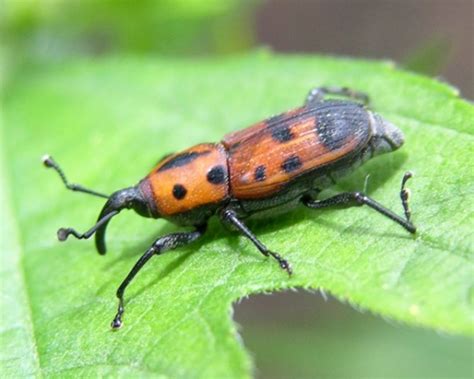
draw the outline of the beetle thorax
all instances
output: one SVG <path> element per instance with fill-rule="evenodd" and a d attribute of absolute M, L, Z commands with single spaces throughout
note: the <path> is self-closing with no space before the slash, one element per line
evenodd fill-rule
<path fill-rule="evenodd" d="M 200 144 L 182 152 L 173 155 L 161 161 L 143 181 L 141 186 L 149 186 L 150 194 L 153 198 L 156 206 L 157 216 L 165 218 L 197 209 L 201 207 L 217 205 L 226 200 L 229 196 L 228 179 L 227 158 L 225 148 L 219 144 Z"/>

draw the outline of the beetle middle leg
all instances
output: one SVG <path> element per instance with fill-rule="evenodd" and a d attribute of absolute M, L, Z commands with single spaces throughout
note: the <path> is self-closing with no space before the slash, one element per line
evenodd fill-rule
<path fill-rule="evenodd" d="M 401 217 L 371 198 L 361 192 L 344 192 L 323 200 L 314 200 L 310 198 L 303 198 L 302 201 L 305 206 L 313 209 L 317 209 L 340 205 L 346 205 L 350 206 L 357 205 L 366 205 L 397 223 L 411 233 L 416 233 L 416 228 L 411 221 L 411 212 L 408 203 L 409 192 L 405 187 L 406 183 L 413 175 L 408 171 L 403 177 L 401 186 L 400 195 L 405 216 L 405 218 Z"/>
<path fill-rule="evenodd" d="M 305 102 L 305 106 L 316 104 L 322 102 L 327 95 L 332 95 L 341 96 L 356 100 L 361 102 L 365 105 L 369 104 L 370 100 L 368 95 L 362 92 L 356 91 L 346 87 L 317 87 L 310 90 L 306 98 Z"/>
<path fill-rule="evenodd" d="M 236 228 L 239 232 L 250 240 L 257 248 L 262 254 L 266 256 L 270 256 L 276 260 L 279 264 L 281 268 L 285 270 L 290 275 L 292 274 L 292 270 L 291 266 L 287 260 L 282 257 L 277 253 L 271 251 L 262 243 L 258 239 L 238 217 L 235 211 L 228 209 L 224 209 L 221 213 L 221 218 L 223 222 L 228 224 Z"/>
<path fill-rule="evenodd" d="M 140 258 L 136 263 L 125 279 L 118 288 L 116 295 L 119 300 L 119 303 L 117 313 L 112 322 L 111 325 L 113 329 L 119 329 L 122 325 L 122 316 L 124 312 L 124 293 L 126 288 L 146 263 L 155 255 L 159 255 L 166 251 L 172 250 L 176 248 L 184 246 L 193 242 L 202 236 L 203 236 L 207 228 L 207 225 L 203 225 L 190 232 L 186 232 L 174 233 L 161 237 L 155 241 L 152 245 Z"/>

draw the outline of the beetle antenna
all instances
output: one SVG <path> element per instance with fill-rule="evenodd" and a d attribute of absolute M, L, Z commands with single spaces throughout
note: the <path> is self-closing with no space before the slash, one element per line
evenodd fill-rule
<path fill-rule="evenodd" d="M 105 224 L 114 216 L 120 212 L 118 211 L 112 211 L 103 217 L 90 229 L 86 232 L 82 234 L 77 232 L 74 228 L 60 228 L 57 233 L 59 241 L 65 241 L 69 235 L 73 235 L 76 239 L 88 239 L 100 228 Z"/>
<path fill-rule="evenodd" d="M 42 159 L 43 164 L 48 168 L 53 168 L 59 175 L 66 188 L 72 191 L 81 192 L 99 197 L 105 198 L 109 199 L 109 195 L 108 195 L 89 189 L 77 184 L 73 184 L 69 183 L 64 173 L 64 172 L 54 159 L 50 155 L 45 155 Z"/>

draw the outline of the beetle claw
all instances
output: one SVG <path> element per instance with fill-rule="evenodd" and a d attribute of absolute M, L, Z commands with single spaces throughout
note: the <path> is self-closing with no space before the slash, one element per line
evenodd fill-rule
<path fill-rule="evenodd" d="M 292 274 L 293 273 L 291 265 L 285 260 L 284 260 L 280 263 L 280 267 L 286 271 L 287 271 L 288 274 L 290 278 Z"/>
<path fill-rule="evenodd" d="M 111 326 L 113 330 L 117 330 L 121 328 L 123 324 L 121 320 L 114 319 L 111 324 Z"/>
<path fill-rule="evenodd" d="M 123 325 L 122 318 L 123 312 L 124 314 L 124 309 L 121 297 L 118 309 L 116 315 L 111 323 L 111 326 L 113 330 L 117 330 L 121 328 Z"/>
<path fill-rule="evenodd" d="M 273 258 L 277 260 L 281 268 L 287 272 L 290 277 L 291 277 L 292 273 L 292 268 L 289 262 L 285 259 L 281 257 L 278 253 L 270 252 L 269 253 Z"/>

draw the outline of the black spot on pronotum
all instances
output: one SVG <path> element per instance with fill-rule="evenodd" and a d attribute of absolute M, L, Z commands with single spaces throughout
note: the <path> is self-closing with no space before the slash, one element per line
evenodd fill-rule
<path fill-rule="evenodd" d="M 261 182 L 265 180 L 266 178 L 266 167 L 263 165 L 259 165 L 255 170 L 255 174 L 254 176 L 256 181 Z"/>
<path fill-rule="evenodd" d="M 169 158 L 173 155 L 173 153 L 170 153 L 166 154 L 159 159 L 156 164 L 159 164 Z"/>
<path fill-rule="evenodd" d="M 182 200 L 186 196 L 187 192 L 186 188 L 183 185 L 179 184 L 175 184 L 172 192 L 174 197 L 178 200 Z"/>
<path fill-rule="evenodd" d="M 293 155 L 285 160 L 282 164 L 281 167 L 286 173 L 290 173 L 301 168 L 302 164 L 302 163 L 299 157 L 295 155 Z"/>
<path fill-rule="evenodd" d="M 210 153 L 210 151 L 204 151 L 202 152 L 190 152 L 179 154 L 175 156 L 158 168 L 157 172 L 160 172 L 179 167 L 181 167 L 193 161 L 199 157 L 202 156 L 206 155 Z"/>
<path fill-rule="evenodd" d="M 219 165 L 214 167 L 208 172 L 207 177 L 208 182 L 209 182 L 216 185 L 224 183 L 226 176 L 225 170 L 223 166 Z"/>

